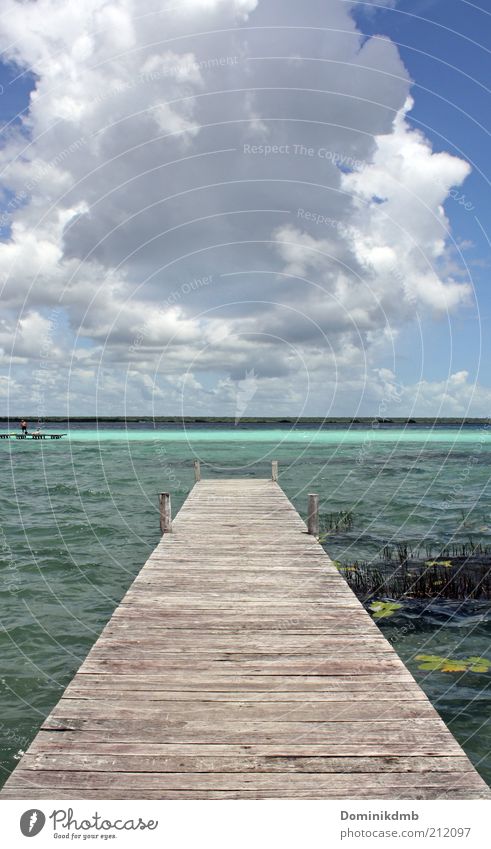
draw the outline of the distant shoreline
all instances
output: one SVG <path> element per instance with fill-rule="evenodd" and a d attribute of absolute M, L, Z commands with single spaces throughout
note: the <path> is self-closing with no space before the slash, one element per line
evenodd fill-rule
<path fill-rule="evenodd" d="M 251 424 L 274 424 L 303 425 L 308 424 L 331 425 L 349 425 L 353 424 L 370 425 L 378 424 L 409 425 L 491 425 L 491 418 L 412 417 L 328 417 L 249 417 L 243 416 L 237 426 Z M 172 424 L 222 424 L 235 425 L 235 418 L 231 416 L 208 417 L 202 416 L 58 416 L 46 416 L 39 419 L 38 416 L 0 416 L 0 422 L 6 423 L 12 427 L 18 427 L 19 421 L 24 418 L 30 423 L 79 423 L 145 424 L 167 423 Z"/>

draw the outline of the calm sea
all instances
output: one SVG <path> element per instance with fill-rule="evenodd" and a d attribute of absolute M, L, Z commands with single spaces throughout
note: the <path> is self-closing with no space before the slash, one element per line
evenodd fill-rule
<path fill-rule="evenodd" d="M 251 426 L 176 426 L 136 424 L 126 428 L 108 425 L 96 431 L 73 426 L 63 441 L 0 441 L 0 547 L 1 581 L 0 783 L 5 779 L 74 674 L 130 583 L 159 539 L 157 492 L 170 490 L 175 513 L 193 485 L 193 459 L 201 459 L 203 476 L 269 476 L 272 458 L 280 462 L 280 484 L 303 516 L 309 491 L 319 492 L 323 514 L 351 510 L 354 520 L 351 530 L 330 536 L 326 546 L 332 557 L 345 563 L 376 557 L 386 543 L 480 542 L 491 545 L 491 432 L 481 427 L 452 428 L 390 427 L 364 428 Z M 424 671 L 419 668 L 418 653 L 454 658 L 490 657 L 491 605 L 487 603 L 407 602 L 392 616 L 379 624 L 483 776 L 491 783 L 490 673 Z M 68 427 L 57 425 L 46 429 L 66 431 Z"/>

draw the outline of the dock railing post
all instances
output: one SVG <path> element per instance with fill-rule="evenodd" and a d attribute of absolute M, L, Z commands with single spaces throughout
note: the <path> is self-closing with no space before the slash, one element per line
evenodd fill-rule
<path fill-rule="evenodd" d="M 308 519 L 307 523 L 308 527 L 308 533 L 315 536 L 319 536 L 319 494 L 309 494 L 308 507 Z"/>
<path fill-rule="evenodd" d="M 201 479 L 200 461 L 196 459 L 194 461 L 194 468 L 195 482 L 199 482 Z"/>
<path fill-rule="evenodd" d="M 171 498 L 170 493 L 160 493 L 159 496 L 160 520 L 160 526 L 161 534 L 172 532 Z"/>
<path fill-rule="evenodd" d="M 277 482 L 278 478 L 278 461 L 274 460 L 272 462 L 272 480 L 273 482 Z"/>

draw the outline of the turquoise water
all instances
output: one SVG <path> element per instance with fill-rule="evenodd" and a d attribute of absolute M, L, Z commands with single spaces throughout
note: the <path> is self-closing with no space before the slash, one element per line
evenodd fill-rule
<path fill-rule="evenodd" d="M 150 430 L 141 430 L 135 427 L 125 431 L 119 431 L 113 428 L 94 430 L 72 428 L 66 431 L 66 439 L 79 442 L 102 442 L 111 441 L 138 442 L 159 440 L 169 442 L 216 442 L 219 431 L 220 441 L 233 442 L 273 443 L 276 447 L 286 443 L 300 443 L 327 445 L 338 445 L 349 444 L 366 445 L 372 443 L 417 443 L 476 444 L 476 439 L 491 445 L 491 428 L 484 427 L 463 429 L 453 428 L 436 428 L 418 429 L 414 428 L 398 429 L 383 427 L 363 429 L 353 427 L 343 429 L 311 427 L 305 430 L 299 427 L 277 429 L 272 427 L 263 427 L 259 430 L 253 426 L 249 428 L 199 428 L 194 425 L 177 429 L 166 427 Z M 52 426 L 48 432 L 65 432 Z"/>
<path fill-rule="evenodd" d="M 491 545 L 491 437 L 485 428 L 368 428 L 307 428 L 191 426 L 185 430 L 163 425 L 152 431 L 135 425 L 126 431 L 112 427 L 97 430 L 71 429 L 67 438 L 58 442 L 0 441 L 0 566 L 3 578 L 0 589 L 2 674 L 0 685 L 0 781 L 6 777 L 75 672 L 120 599 L 158 541 L 157 492 L 170 490 L 175 513 L 193 484 L 193 459 L 201 459 L 203 476 L 270 476 L 271 459 L 280 460 L 281 485 L 303 516 L 309 491 L 319 492 L 322 512 L 354 511 L 353 528 L 330 537 L 326 545 L 333 558 L 346 562 L 375 558 L 387 542 L 480 542 Z M 490 673 L 422 671 L 415 656 L 420 653 L 459 658 L 490 655 L 491 604 L 436 602 L 424 604 L 408 601 L 392 618 L 379 623 L 483 775 L 491 782 Z M 66 432 L 58 425 L 47 430 Z"/>

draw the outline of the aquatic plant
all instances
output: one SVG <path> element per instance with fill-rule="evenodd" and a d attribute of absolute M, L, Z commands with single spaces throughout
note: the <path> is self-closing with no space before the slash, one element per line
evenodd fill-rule
<path fill-rule="evenodd" d="M 469 664 L 468 667 L 469 671 L 480 673 L 485 673 L 489 672 L 491 665 L 491 661 L 486 658 L 474 656 L 471 656 L 465 660 Z"/>
<path fill-rule="evenodd" d="M 425 562 L 425 566 L 430 567 L 436 566 L 451 567 L 453 563 L 449 560 L 434 560 L 432 561 L 430 560 Z"/>
<path fill-rule="evenodd" d="M 320 517 L 320 525 L 322 529 L 321 537 L 325 540 L 329 534 L 336 533 L 343 531 L 349 530 L 352 528 L 354 521 L 354 516 L 352 512 L 343 510 L 338 512 L 328 514 Z"/>
<path fill-rule="evenodd" d="M 403 563 L 391 563 L 376 561 L 357 561 L 347 564 L 340 564 L 339 570 L 357 596 L 366 599 L 388 596 L 394 599 L 403 598 L 491 599 L 491 558 L 483 556 L 420 561 L 408 560 Z"/>
<path fill-rule="evenodd" d="M 389 562 L 392 561 L 392 550 L 391 546 L 387 544 L 383 549 L 382 555 L 382 559 Z"/>
<path fill-rule="evenodd" d="M 408 557 L 413 555 L 412 549 L 409 548 L 408 543 L 404 542 L 398 542 L 396 546 L 399 560 L 401 564 L 407 563 Z"/>
<path fill-rule="evenodd" d="M 480 556 L 491 555 L 491 546 L 480 543 L 475 543 L 470 535 L 467 542 L 444 543 L 440 542 L 431 542 L 427 540 L 417 543 L 413 541 L 401 541 L 394 543 L 400 562 L 404 562 L 407 558 L 418 560 L 440 560 L 459 557 Z M 393 545 L 386 543 L 381 550 L 379 556 L 382 561 L 390 563 L 393 559 L 394 550 Z"/>
<path fill-rule="evenodd" d="M 373 614 L 373 618 L 377 619 L 390 617 L 390 616 L 394 615 L 397 610 L 402 608 L 401 604 L 394 602 L 375 601 L 371 603 L 370 608 Z"/>
<path fill-rule="evenodd" d="M 448 672 L 463 672 L 468 671 L 476 673 L 485 673 L 489 672 L 491 665 L 491 661 L 486 658 L 473 656 L 463 659 L 452 658 L 435 655 L 426 655 L 422 654 L 416 656 L 415 660 L 422 661 L 417 667 L 422 670 Z"/>

